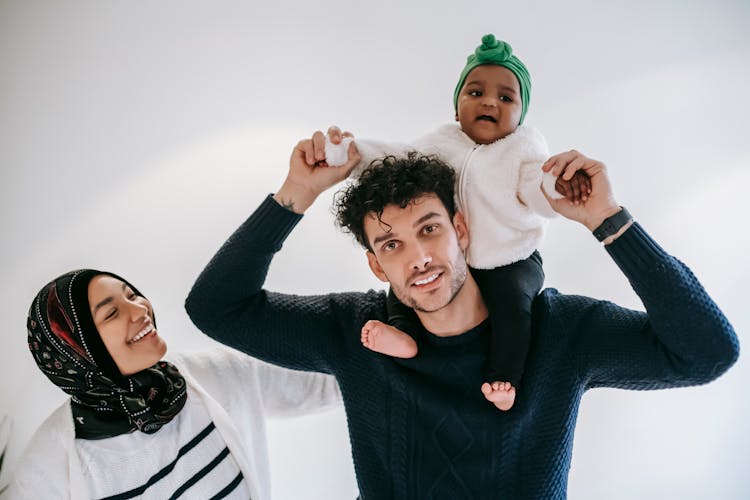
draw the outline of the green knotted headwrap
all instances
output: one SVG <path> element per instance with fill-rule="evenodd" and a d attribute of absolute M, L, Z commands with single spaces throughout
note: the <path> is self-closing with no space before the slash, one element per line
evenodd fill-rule
<path fill-rule="evenodd" d="M 526 67 L 512 52 L 511 46 L 506 42 L 497 40 L 493 34 L 488 34 L 482 37 L 482 44 L 476 48 L 475 52 L 468 56 L 466 65 L 461 73 L 459 80 L 454 92 L 454 108 L 457 112 L 458 98 L 462 87 L 468 74 L 477 66 L 489 64 L 500 65 L 510 70 L 518 79 L 520 86 L 522 109 L 519 125 L 523 123 L 529 105 L 531 85 L 530 76 Z"/>

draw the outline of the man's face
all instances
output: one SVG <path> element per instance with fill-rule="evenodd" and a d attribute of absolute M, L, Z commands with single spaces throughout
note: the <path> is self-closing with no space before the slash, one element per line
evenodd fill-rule
<path fill-rule="evenodd" d="M 458 108 L 456 118 L 460 122 L 461 128 L 472 140 L 479 144 L 489 144 L 505 137 L 517 129 L 522 111 L 522 103 L 519 82 L 515 75 L 507 68 L 496 65 L 481 65 L 472 70 L 468 75 L 460 92 L 457 103 Z"/>
<path fill-rule="evenodd" d="M 462 215 L 457 213 L 452 222 L 442 202 L 434 195 L 423 195 L 410 203 L 405 209 L 392 204 L 385 208 L 379 221 L 374 213 L 365 217 L 364 231 L 372 250 L 367 252 L 369 264 L 373 272 L 381 281 L 389 282 L 395 294 L 402 303 L 418 311 L 434 312 L 450 304 L 461 289 L 467 276 L 467 268 L 464 251 L 468 243 L 468 235 Z"/>

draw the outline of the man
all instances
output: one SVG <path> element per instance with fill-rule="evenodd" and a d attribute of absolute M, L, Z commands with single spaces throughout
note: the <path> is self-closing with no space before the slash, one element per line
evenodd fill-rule
<path fill-rule="evenodd" d="M 334 374 L 341 388 L 347 414 L 355 469 L 362 498 L 565 498 L 578 405 L 586 389 L 603 386 L 636 389 L 652 389 L 702 384 L 713 380 L 731 366 L 738 356 L 737 338 L 729 323 L 685 266 L 664 252 L 615 202 L 604 165 L 573 151 L 552 157 L 543 168 L 568 178 L 581 169 L 591 178 L 592 192 L 584 205 L 550 200 L 555 211 L 596 231 L 646 307 L 647 313 L 628 310 L 607 302 L 545 290 L 535 300 L 532 337 L 522 388 L 511 411 L 499 412 L 480 393 L 489 332 L 486 307 L 462 256 L 469 239 L 461 213 L 454 213 L 452 171 L 432 158 L 388 159 L 364 172 L 355 186 L 348 189 L 338 207 L 338 220 L 366 246 L 369 265 L 378 278 L 389 282 L 397 296 L 413 307 L 425 329 L 413 333 L 420 350 L 416 357 L 402 360 L 378 354 L 360 345 L 360 332 L 366 321 L 386 319 L 385 294 L 377 291 L 309 296 L 284 295 L 261 289 L 274 253 L 320 193 L 347 177 L 359 158 L 354 145 L 344 168 L 326 166 L 322 132 L 296 145 L 285 183 L 231 236 L 200 275 L 185 304 L 196 326 L 212 337 L 256 357 L 288 367 Z M 341 138 L 337 129 L 331 131 L 335 143 Z"/>

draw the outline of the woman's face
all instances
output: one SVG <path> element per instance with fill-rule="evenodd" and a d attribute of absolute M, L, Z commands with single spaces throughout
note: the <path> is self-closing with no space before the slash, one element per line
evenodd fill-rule
<path fill-rule="evenodd" d="M 167 346 L 154 327 L 152 306 L 146 298 L 137 295 L 126 283 L 107 275 L 98 275 L 91 280 L 88 289 L 88 299 L 92 317 L 104 344 L 122 375 L 132 375 L 157 363 L 166 353 Z"/>

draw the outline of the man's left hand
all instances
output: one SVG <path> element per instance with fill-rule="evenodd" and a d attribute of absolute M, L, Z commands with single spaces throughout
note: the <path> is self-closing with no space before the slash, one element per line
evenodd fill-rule
<path fill-rule="evenodd" d="M 566 218 L 582 223 L 591 231 L 595 229 L 608 217 L 618 212 L 620 207 L 615 200 L 606 167 L 603 163 L 587 157 L 575 150 L 551 156 L 542 166 L 543 171 L 549 172 L 565 181 L 570 181 L 578 171 L 582 171 L 589 177 L 591 184 L 591 191 L 586 200 L 576 204 L 565 198 L 561 199 L 556 199 L 547 198 L 552 208 Z"/>

